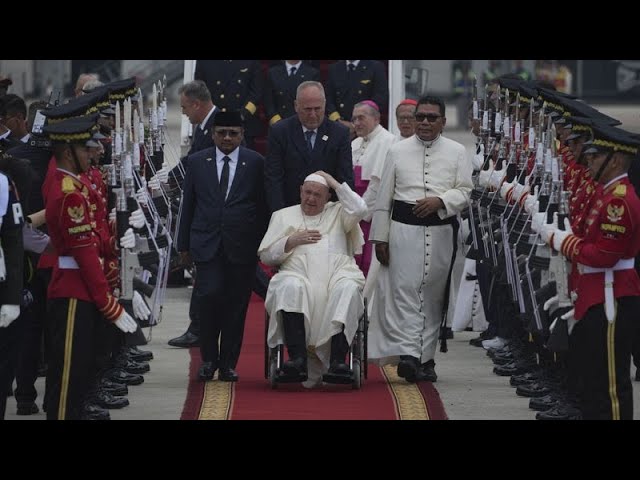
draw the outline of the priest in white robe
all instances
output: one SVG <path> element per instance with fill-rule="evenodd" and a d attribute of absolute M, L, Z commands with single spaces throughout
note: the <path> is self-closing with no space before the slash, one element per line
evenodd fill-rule
<path fill-rule="evenodd" d="M 410 382 L 418 380 L 436 381 L 434 356 L 446 302 L 448 283 L 454 257 L 457 229 L 456 215 L 467 205 L 472 183 L 472 166 L 462 145 L 441 135 L 446 122 L 444 101 L 436 97 L 425 97 L 419 100 L 416 111 L 416 135 L 392 146 L 386 159 L 373 217 L 370 239 L 376 246 L 376 254 L 381 264 L 388 267 L 388 282 L 379 282 L 373 305 L 369 331 L 368 354 L 370 360 L 380 364 L 398 364 L 398 375 Z"/>
<path fill-rule="evenodd" d="M 265 301 L 265 307 L 270 316 L 267 338 L 269 348 L 286 343 L 290 359 L 283 364 L 280 374 L 301 381 L 307 387 L 318 385 L 327 369 L 332 374 L 349 376 L 351 372 L 345 361 L 346 353 L 355 335 L 359 319 L 363 313 L 362 292 L 365 278 L 352 257 L 362 251 L 363 237 L 358 223 L 367 213 L 366 203 L 345 183 L 339 184 L 330 174 L 320 171 L 308 176 L 301 187 L 301 204 L 282 209 L 273 213 L 268 229 L 257 251 L 263 263 L 280 268 L 271 280 Z M 330 188 L 335 189 L 339 202 L 330 202 Z"/>
<path fill-rule="evenodd" d="M 360 223 L 363 233 L 365 242 L 362 255 L 356 257 L 356 262 L 363 272 L 366 278 L 364 296 L 371 300 L 379 266 L 379 262 L 372 254 L 372 246 L 368 241 L 371 222 L 378 190 L 380 185 L 385 158 L 391 145 L 396 142 L 396 137 L 380 125 L 380 113 L 379 108 L 372 100 L 365 100 L 355 105 L 351 119 L 357 136 L 351 143 L 354 172 L 355 190 L 366 202 L 368 211 L 366 216 Z"/>

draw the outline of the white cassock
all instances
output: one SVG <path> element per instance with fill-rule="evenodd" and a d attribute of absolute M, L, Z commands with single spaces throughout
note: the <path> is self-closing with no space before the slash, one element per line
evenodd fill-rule
<path fill-rule="evenodd" d="M 281 311 L 300 313 L 304 314 L 307 346 L 309 354 L 309 381 L 316 381 L 329 366 L 331 338 L 334 334 L 341 332 L 344 324 L 344 333 L 350 345 L 355 334 L 359 320 L 363 313 L 362 291 L 365 277 L 352 256 L 361 252 L 364 241 L 359 222 L 366 214 L 366 203 L 344 183 L 336 191 L 339 201 L 327 203 L 322 213 L 315 216 L 304 216 L 300 204 L 273 212 L 268 229 L 259 247 L 258 253 L 262 262 L 268 265 L 279 265 L 279 271 L 271 278 L 265 301 L 265 307 L 270 316 L 267 338 L 268 347 L 273 348 L 285 342 Z M 320 230 L 323 239 L 316 243 L 297 246 L 288 253 L 284 251 L 287 238 L 298 230 Z M 321 362 L 321 366 L 313 362 L 316 358 Z"/>
<path fill-rule="evenodd" d="M 363 220 L 369 222 L 371 221 L 380 184 L 385 160 L 391 146 L 396 142 L 397 138 L 379 124 L 368 136 L 355 138 L 352 142 L 352 158 L 354 169 L 359 166 L 361 170 L 361 179 L 369 182 L 366 190 L 362 196 L 367 205 L 367 214 Z M 363 295 L 371 301 L 373 296 L 375 285 L 380 264 L 373 252 Z"/>
<path fill-rule="evenodd" d="M 394 200 L 412 204 L 423 197 L 436 196 L 442 200 L 445 207 L 436 213 L 442 220 L 455 215 L 466 207 L 472 185 L 472 167 L 463 145 L 442 136 L 431 142 L 423 142 L 415 135 L 409 139 L 397 143 L 392 146 L 386 159 L 372 223 L 370 241 L 389 243 L 390 264 L 388 268 L 381 266 L 369 326 L 368 356 L 370 360 L 380 364 L 397 363 L 399 355 L 408 355 L 419 358 L 422 363 L 434 358 L 442 316 L 445 290 L 453 252 L 453 229 L 450 224 L 426 226 L 405 224 L 391 219 Z"/>

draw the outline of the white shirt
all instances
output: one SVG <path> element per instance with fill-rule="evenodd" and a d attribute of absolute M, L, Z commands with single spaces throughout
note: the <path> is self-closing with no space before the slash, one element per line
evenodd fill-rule
<path fill-rule="evenodd" d="M 206 125 L 209 119 L 215 110 L 216 109 L 215 104 L 206 116 L 201 124 L 199 125 L 200 129 L 204 131 Z M 205 134 L 208 132 L 204 132 Z"/>
<path fill-rule="evenodd" d="M 291 69 L 295 67 L 296 69 L 296 74 L 299 72 L 302 64 L 302 61 L 297 62 L 299 63 L 294 64 L 290 64 L 287 62 L 285 62 L 288 76 L 292 75 L 291 74 Z"/>
<path fill-rule="evenodd" d="M 306 141 L 306 132 L 308 131 L 312 131 L 313 133 L 313 135 L 311 137 L 311 144 L 314 148 L 317 135 L 317 130 L 310 130 L 303 126 L 303 132 L 305 139 L 305 143 Z"/>
<path fill-rule="evenodd" d="M 347 70 L 348 72 L 349 70 L 349 65 L 352 64 L 357 68 L 358 64 L 359 64 L 360 60 L 350 60 L 352 61 L 346 60 Z"/>
<path fill-rule="evenodd" d="M 227 156 L 216 147 L 216 162 L 218 178 L 220 180 L 224 163 L 223 158 L 226 156 L 230 158 L 229 167 L 229 177 L 227 191 L 225 195 L 225 199 L 226 199 L 232 185 L 235 174 L 237 164 L 239 155 L 239 148 L 237 148 L 229 154 Z"/>

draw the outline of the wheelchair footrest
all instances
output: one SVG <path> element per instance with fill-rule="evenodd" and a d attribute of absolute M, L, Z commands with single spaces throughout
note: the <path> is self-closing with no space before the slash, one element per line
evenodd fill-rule
<path fill-rule="evenodd" d="M 322 379 L 324 383 L 339 384 L 349 384 L 353 383 L 353 372 L 341 374 L 327 372 L 323 375 Z"/>
<path fill-rule="evenodd" d="M 275 381 L 278 383 L 301 383 L 308 380 L 308 376 L 306 373 L 297 375 L 290 375 L 284 374 L 281 370 L 276 374 Z"/>

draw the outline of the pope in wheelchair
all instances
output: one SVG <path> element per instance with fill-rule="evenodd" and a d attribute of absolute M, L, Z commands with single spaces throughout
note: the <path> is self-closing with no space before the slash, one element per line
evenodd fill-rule
<path fill-rule="evenodd" d="M 290 359 L 279 364 L 272 374 L 278 382 L 301 382 L 308 388 L 321 384 L 323 376 L 338 379 L 335 383 L 348 383 L 353 373 L 345 359 L 358 328 L 364 309 L 362 295 L 365 279 L 353 256 L 361 252 L 364 241 L 359 222 L 367 214 L 367 204 L 345 183 L 340 184 L 331 176 L 321 170 L 306 177 L 300 189 L 301 203 L 273 212 L 268 229 L 259 247 L 258 253 L 262 262 L 280 268 L 270 281 L 265 301 L 266 310 L 270 318 L 266 336 L 268 348 L 273 349 L 285 343 Z M 330 189 L 335 190 L 338 201 L 332 203 Z"/>

